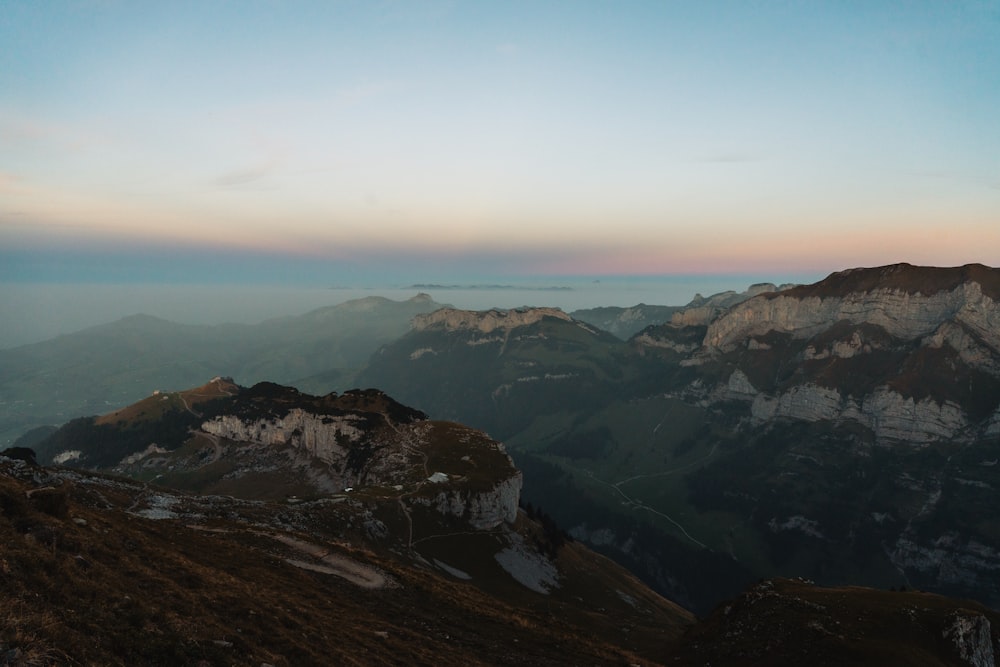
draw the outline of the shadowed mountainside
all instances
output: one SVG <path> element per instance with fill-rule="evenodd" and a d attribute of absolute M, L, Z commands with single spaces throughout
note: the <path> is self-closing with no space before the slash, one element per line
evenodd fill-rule
<path fill-rule="evenodd" d="M 504 440 L 526 476 L 525 497 L 545 509 L 575 536 L 630 567 L 659 591 L 702 613 L 759 576 L 803 576 L 827 584 L 857 583 L 885 588 L 904 585 L 999 604 L 1000 530 L 990 507 L 1000 502 L 997 440 L 1000 432 L 1000 307 L 993 296 L 1000 271 L 976 265 L 946 269 L 896 265 L 837 273 L 814 285 L 777 290 L 764 287 L 753 297 L 675 313 L 670 323 L 649 327 L 624 344 L 567 317 L 531 317 L 523 313 L 498 329 L 493 313 L 489 332 L 475 325 L 475 313 L 454 317 L 454 325 L 419 326 L 375 355 L 359 377 L 434 415 L 441 414 L 485 429 Z"/>
<path fill-rule="evenodd" d="M 801 580 L 763 580 L 743 594 L 719 606 L 712 614 L 688 630 L 672 654 L 673 664 L 748 667 L 768 665 L 807 665 L 830 667 L 846 665 L 897 665 L 994 667 L 1000 643 L 1000 614 L 975 602 L 951 599 L 923 592 L 874 590 L 860 587 L 823 588 Z"/>

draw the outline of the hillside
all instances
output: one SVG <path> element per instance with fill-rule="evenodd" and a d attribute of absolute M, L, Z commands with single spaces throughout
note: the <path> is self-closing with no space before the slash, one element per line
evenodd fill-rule
<path fill-rule="evenodd" d="M 844 665 L 918 665 L 927 667 L 949 665 L 988 667 L 995 666 L 1000 639 L 1000 614 L 974 602 L 950 599 L 918 591 L 875 590 L 858 587 L 823 588 L 803 580 L 763 580 L 736 598 L 719 606 L 711 615 L 688 630 L 672 653 L 673 664 L 748 667 L 768 665 L 805 665 L 836 667 Z"/>
<path fill-rule="evenodd" d="M 670 321 L 672 315 L 682 308 L 677 306 L 649 305 L 641 303 L 630 307 L 617 307 L 609 306 L 576 310 L 569 313 L 572 318 L 586 323 L 613 334 L 622 340 L 626 340 L 647 327 Z"/>
<path fill-rule="evenodd" d="M 528 425 L 541 409 L 552 412 L 589 405 L 597 407 L 606 399 L 601 388 L 608 382 L 622 377 L 628 345 L 614 336 L 570 317 L 560 310 L 546 307 L 508 310 L 470 311 L 443 309 L 415 319 L 412 330 L 395 343 L 381 347 L 356 379 L 361 386 L 391 386 L 393 396 L 436 417 L 474 423 L 502 440 Z"/>
<path fill-rule="evenodd" d="M 446 561 L 476 545 L 475 536 L 441 547 L 435 560 L 411 562 L 403 551 L 385 548 L 369 511 L 345 496 L 277 503 L 242 501 L 226 497 L 185 494 L 129 480 L 66 469 L 37 467 L 0 455 L 0 536 L 6 546 L 0 562 L 0 646 L 6 664 L 130 664 L 415 665 L 627 664 L 632 665 L 841 665 L 845 664 L 994 665 L 1000 615 L 975 603 L 922 593 L 851 588 L 823 589 L 802 581 L 763 581 L 698 622 L 643 589 L 609 562 L 572 543 L 561 545 L 553 559 L 572 598 L 517 591 L 519 585 L 478 567 L 463 571 Z M 544 544 L 545 532 L 522 514 L 511 528 Z"/>
<path fill-rule="evenodd" d="M 13 574 L 4 593 L 20 609 L 54 581 L 61 583 L 38 613 L 16 626 L 22 650 L 65 651 L 93 662 L 162 664 L 204 658 L 212 663 L 345 664 L 452 664 L 471 653 L 483 664 L 557 664 L 595 659 L 612 664 L 661 662 L 667 645 L 694 617 L 651 591 L 630 574 L 561 534 L 546 516 L 518 509 L 522 477 L 500 444 L 473 428 L 432 420 L 373 389 L 314 397 L 270 382 L 244 388 L 219 378 L 189 391 L 156 395 L 119 411 L 66 426 L 38 448 L 41 460 L 71 463 L 79 468 L 34 469 L 20 461 L 3 464 L 5 538 L 16 546 L 6 561 Z M 69 610 L 84 608 L 98 589 L 126 602 L 79 619 Z M 86 642 L 92 633 L 103 637 L 100 647 Z M 92 471 L 130 475 L 131 479 L 99 475 Z M 125 624 L 111 615 L 127 612 Z"/>
<path fill-rule="evenodd" d="M 303 391 L 325 392 L 351 388 L 353 374 L 381 344 L 387 343 L 407 331 L 414 316 L 442 307 L 423 294 L 400 303 L 374 296 L 320 309 L 298 316 L 269 320 L 257 325 L 182 325 L 146 315 L 138 315 L 43 342 L 0 351 L 0 443 L 7 442 L 36 426 L 58 425 L 81 415 L 100 413 L 138 401 L 154 389 L 173 390 L 191 386 L 217 375 L 229 376 L 246 385 L 265 380 L 297 385 Z"/>

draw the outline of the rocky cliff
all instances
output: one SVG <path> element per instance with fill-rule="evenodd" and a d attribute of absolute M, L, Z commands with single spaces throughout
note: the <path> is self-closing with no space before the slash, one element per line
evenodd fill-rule
<path fill-rule="evenodd" d="M 976 274 L 978 278 L 987 280 L 986 287 L 975 279 L 952 285 L 952 276 L 958 270 L 897 266 L 834 274 L 811 290 L 794 288 L 780 292 L 762 294 L 737 304 L 711 322 L 704 340 L 705 348 L 727 351 L 753 337 L 758 337 L 775 331 L 801 338 L 810 336 L 838 322 L 865 323 L 879 326 L 895 337 L 907 340 L 935 334 L 945 322 L 958 323 L 994 350 L 1000 351 L 1000 307 L 993 289 L 993 280 L 1000 280 L 983 267 L 985 275 Z M 897 279 L 872 283 L 868 274 L 872 272 Z M 836 283 L 843 289 L 836 293 L 826 290 L 823 282 Z M 911 278 L 911 286 L 907 287 L 906 276 Z M 846 279 L 854 276 L 854 283 Z"/>
<path fill-rule="evenodd" d="M 681 363 L 729 367 L 714 397 L 749 401 L 752 420 L 758 423 L 780 418 L 855 422 L 872 431 L 880 442 L 906 442 L 917 445 L 954 439 L 988 436 L 1000 408 L 1000 322 L 1000 271 L 977 265 L 944 269 L 896 265 L 874 269 L 858 269 L 837 273 L 816 284 L 763 293 L 736 304 L 709 324 L 700 347 Z M 663 331 L 651 341 L 637 340 L 649 346 L 671 340 Z"/>
<path fill-rule="evenodd" d="M 932 442 L 955 437 L 970 426 L 970 421 L 960 406 L 950 401 L 939 403 L 930 398 L 916 400 L 882 386 L 861 399 L 842 394 L 839 390 L 810 383 L 794 386 L 776 396 L 757 391 L 742 370 L 736 369 L 726 385 L 728 397 L 751 401 L 750 412 L 755 421 L 764 422 L 777 418 L 789 418 L 812 422 L 823 420 L 847 420 L 856 422 L 870 429 L 879 441 L 903 442 L 919 446 Z"/>
<path fill-rule="evenodd" d="M 672 314 L 670 323 L 676 326 L 703 326 L 714 320 L 724 311 L 757 295 L 773 293 L 777 291 L 794 287 L 786 284 L 779 287 L 771 283 L 759 283 L 750 286 L 743 292 L 728 291 L 705 297 L 697 293 L 692 301 L 677 312 Z"/>
<path fill-rule="evenodd" d="M 339 415 L 335 417 L 313 414 L 299 408 L 294 408 L 280 418 L 243 419 L 234 415 L 222 415 L 203 423 L 200 428 L 206 433 L 234 441 L 262 445 L 291 445 L 328 464 L 340 463 L 346 457 L 349 445 L 359 443 L 365 434 L 358 424 L 360 418 L 355 415 Z"/>
<path fill-rule="evenodd" d="M 502 444 L 483 439 L 465 438 L 468 451 L 464 456 L 466 460 L 492 458 L 493 479 L 474 487 L 463 483 L 468 472 L 462 464 L 444 471 L 435 469 L 431 476 L 424 475 L 424 464 L 414 469 L 414 456 L 429 456 L 428 450 L 440 445 L 433 422 L 411 429 L 400 441 L 398 425 L 386 431 L 372 430 L 360 414 L 337 415 L 315 414 L 296 408 L 281 416 L 269 418 L 244 418 L 225 414 L 203 423 L 200 429 L 211 435 L 245 445 L 272 446 L 289 446 L 325 464 L 336 488 L 359 488 L 375 486 L 408 486 L 414 502 L 464 520 L 476 529 L 490 529 L 516 518 L 523 477 L 505 452 Z"/>
<path fill-rule="evenodd" d="M 443 490 L 432 497 L 417 498 L 414 502 L 433 508 L 443 514 L 461 518 L 477 530 L 489 530 L 495 528 L 505 522 L 513 523 L 516 519 L 523 480 L 521 473 L 518 471 L 513 475 L 502 481 L 495 486 L 485 491 L 472 491 L 466 488 L 458 487 Z"/>
<path fill-rule="evenodd" d="M 523 308 L 506 310 L 496 309 L 485 311 L 473 311 L 447 308 L 443 308 L 428 314 L 418 315 L 413 319 L 413 330 L 420 331 L 432 328 L 438 328 L 449 331 L 460 330 L 474 330 L 484 333 L 489 333 L 496 330 L 507 330 L 536 323 L 546 317 L 550 317 L 571 321 L 571 317 L 560 309 L 556 308 L 538 307 L 540 308 Z"/>

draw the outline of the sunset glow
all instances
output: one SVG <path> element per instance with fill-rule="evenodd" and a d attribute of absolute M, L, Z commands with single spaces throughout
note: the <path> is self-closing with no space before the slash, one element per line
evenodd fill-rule
<path fill-rule="evenodd" d="M 288 262 L 329 260 L 328 282 L 337 282 L 341 264 L 386 262 L 383 274 L 402 281 L 481 269 L 497 275 L 742 273 L 789 274 L 902 261 L 933 264 L 1000 263 L 1000 6 L 993 2 L 786 5 L 782 3 L 357 3 L 41 3 L 5 2 L 0 28 L 0 241 L 6 265 L 0 280 L 44 279 L 41 261 L 77 248 L 81 264 L 94 254 L 224 252 Z"/>

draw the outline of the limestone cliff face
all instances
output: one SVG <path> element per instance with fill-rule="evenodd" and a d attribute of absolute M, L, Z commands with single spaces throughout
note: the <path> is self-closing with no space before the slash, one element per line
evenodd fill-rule
<path fill-rule="evenodd" d="M 651 335 L 648 333 L 641 333 L 633 338 L 633 344 L 640 348 L 657 348 L 669 350 L 682 354 L 689 354 L 698 349 L 699 345 L 695 343 L 687 342 L 680 342 Z"/>
<path fill-rule="evenodd" d="M 907 441 L 917 445 L 959 437 L 990 436 L 996 421 L 982 419 L 982 406 L 969 408 L 968 394 L 956 389 L 958 385 L 971 387 L 976 379 L 959 375 L 970 371 L 957 367 L 953 352 L 970 369 L 1000 378 L 1000 271 L 976 265 L 945 270 L 896 264 L 889 267 L 845 271 L 813 285 L 800 286 L 776 293 L 764 293 L 739 303 L 709 324 L 700 349 L 692 354 L 691 362 L 725 358 L 738 367 L 712 394 L 717 397 L 750 401 L 752 418 L 758 423 L 779 417 L 806 420 L 851 420 L 870 428 L 882 441 Z M 794 384 L 769 393 L 758 391 L 740 368 L 751 368 L 754 355 L 771 347 L 759 339 L 774 333 L 782 334 L 790 350 L 781 361 L 795 369 Z M 954 384 L 946 389 L 922 385 L 930 377 L 946 378 Z M 875 375 L 866 377 L 865 362 L 853 358 L 871 356 Z M 943 348 L 950 350 L 947 355 L 928 355 L 923 352 Z M 992 391 L 993 381 L 983 381 L 984 391 Z M 966 410 L 976 414 L 974 424 Z M 851 383 L 860 374 L 864 381 Z"/>
<path fill-rule="evenodd" d="M 996 663 L 994 656 L 991 625 L 988 618 L 980 614 L 970 615 L 956 611 L 951 617 L 949 626 L 944 630 L 943 635 L 953 643 L 961 659 L 974 667 L 994 667 Z"/>
<path fill-rule="evenodd" d="M 372 485 L 412 484 L 433 487 L 438 481 L 414 478 L 414 470 L 424 471 L 422 466 L 414 467 L 413 459 L 433 438 L 433 426 L 425 423 L 401 435 L 398 427 L 382 435 L 364 430 L 361 415 L 318 415 L 295 407 L 282 417 L 249 419 L 231 415 L 219 416 L 202 424 L 201 430 L 210 435 L 236 442 L 262 446 L 290 446 L 328 465 L 332 487 L 339 489 Z M 456 481 L 444 484 L 442 490 L 431 498 L 423 494 L 413 501 L 432 507 L 441 513 L 462 519 L 476 529 L 490 529 L 516 518 L 522 484 L 522 475 L 505 452 L 502 443 L 476 444 L 477 449 L 484 446 L 507 464 L 498 467 L 497 482 L 483 490 L 481 484 L 474 489 L 463 483 L 459 474 Z M 359 457 L 351 453 L 359 447 L 367 449 L 367 455 Z M 456 475 L 439 473 L 445 481 Z"/>
<path fill-rule="evenodd" d="M 867 323 L 880 326 L 893 336 L 906 340 L 910 340 L 935 334 L 945 322 L 959 323 L 993 350 L 1000 350 L 1000 304 L 984 292 L 978 282 L 965 282 L 950 290 L 942 290 L 926 295 L 896 287 L 878 288 L 835 296 L 801 295 L 794 291 L 754 297 L 736 305 L 710 323 L 704 341 L 705 348 L 723 351 L 731 350 L 749 338 L 774 331 L 791 334 L 800 338 L 813 335 L 834 323 L 844 321 L 856 324 Z M 943 338 L 949 332 L 941 332 Z"/>
<path fill-rule="evenodd" d="M 487 491 L 474 492 L 459 488 L 442 491 L 432 499 L 422 502 L 433 507 L 441 513 L 466 520 L 473 528 L 480 530 L 488 530 L 496 527 L 505 522 L 512 523 L 516 519 L 523 480 L 521 471 L 516 471 L 513 475 Z"/>
<path fill-rule="evenodd" d="M 965 327 L 953 322 L 945 322 L 932 333 L 923 339 L 922 344 L 927 347 L 936 348 L 947 346 L 956 351 L 964 362 L 972 367 L 981 369 L 993 375 L 1000 376 L 1000 348 L 990 346 Z"/>
<path fill-rule="evenodd" d="M 486 311 L 472 311 L 448 308 L 440 309 L 432 313 L 416 316 L 413 321 L 413 328 L 418 331 L 434 328 L 440 328 L 448 331 L 463 330 L 470 330 L 488 333 L 497 330 L 507 330 L 536 323 L 546 317 L 552 317 L 572 322 L 571 317 L 559 308 L 527 308 L 506 310 L 494 309 Z"/>
<path fill-rule="evenodd" d="M 738 370 L 731 375 L 725 388 L 727 397 L 751 401 L 751 416 L 756 421 L 761 422 L 781 417 L 810 421 L 831 420 L 848 420 L 857 422 L 871 429 L 880 441 L 904 441 L 919 445 L 956 436 L 970 425 L 966 415 L 958 405 L 947 401 L 939 403 L 930 398 L 915 400 L 882 386 L 860 400 L 834 389 L 810 383 L 796 386 L 776 396 L 757 391 L 743 372 Z"/>
<path fill-rule="evenodd" d="M 761 294 L 772 293 L 780 288 L 771 283 L 761 283 L 752 285 L 744 292 L 729 291 L 716 294 L 706 298 L 698 295 L 685 307 L 671 316 L 671 324 L 675 326 L 703 326 L 707 325 L 727 309 L 750 298 Z"/>
<path fill-rule="evenodd" d="M 341 462 L 347 455 L 347 445 L 360 441 L 364 434 L 357 424 L 359 417 L 351 415 L 333 417 L 313 414 L 297 408 L 289 411 L 283 418 L 246 420 L 233 415 L 224 415 L 203 423 L 200 428 L 209 434 L 235 441 L 265 445 L 292 445 L 329 464 Z"/>

